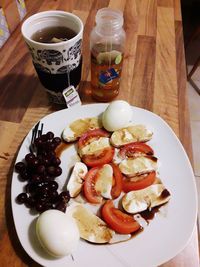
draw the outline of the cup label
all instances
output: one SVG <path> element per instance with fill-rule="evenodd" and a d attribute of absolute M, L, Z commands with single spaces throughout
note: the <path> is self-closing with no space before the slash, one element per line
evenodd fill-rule
<path fill-rule="evenodd" d="M 68 108 L 76 105 L 81 105 L 81 101 L 79 95 L 74 87 L 75 86 L 69 86 L 69 87 L 63 90 L 63 95 L 66 102 L 66 104 Z"/>

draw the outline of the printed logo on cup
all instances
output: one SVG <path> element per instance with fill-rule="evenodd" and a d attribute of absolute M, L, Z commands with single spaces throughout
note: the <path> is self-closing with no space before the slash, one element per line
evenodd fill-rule
<path fill-rule="evenodd" d="M 33 61 L 36 68 L 40 69 L 45 72 L 55 74 L 59 74 L 69 72 L 78 66 L 80 62 L 81 58 L 81 47 L 82 39 L 79 39 L 73 46 L 69 47 L 68 48 L 66 44 L 63 50 L 63 48 L 52 49 L 40 48 L 38 49 L 37 45 L 30 44 L 30 42 L 26 42 L 30 52 L 32 56 Z"/>

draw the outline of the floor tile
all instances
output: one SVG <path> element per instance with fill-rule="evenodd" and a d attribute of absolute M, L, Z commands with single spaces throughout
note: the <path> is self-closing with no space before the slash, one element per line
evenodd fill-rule
<path fill-rule="evenodd" d="M 188 89 L 189 105 L 190 115 L 190 119 L 193 121 L 200 121 L 200 96 L 195 90 L 189 82 L 187 83 Z M 199 86 L 200 89 L 200 80 L 198 83 L 195 81 Z"/>
<path fill-rule="evenodd" d="M 200 36 L 198 36 L 198 38 L 192 40 L 189 44 L 185 45 L 185 53 L 187 65 L 194 65 L 200 55 L 199 44 L 200 46 Z"/>
<path fill-rule="evenodd" d="M 198 81 L 199 83 L 200 79 L 200 65 L 196 70 L 192 76 L 192 80 L 194 81 Z M 192 65 L 188 65 L 187 68 L 187 72 L 188 74 L 191 70 L 193 66 Z"/>
<path fill-rule="evenodd" d="M 200 177 L 200 121 L 191 121 L 191 125 L 192 139 L 193 155 L 194 161 L 194 171 L 195 175 Z"/>

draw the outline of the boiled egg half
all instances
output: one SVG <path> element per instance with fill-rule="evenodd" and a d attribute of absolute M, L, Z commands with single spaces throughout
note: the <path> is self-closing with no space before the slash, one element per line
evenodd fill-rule
<path fill-rule="evenodd" d="M 125 101 L 121 100 L 117 100 L 110 103 L 104 112 L 102 116 L 102 120 L 103 126 L 107 131 L 115 131 L 128 126 L 131 122 L 132 118 L 132 109 L 130 105 Z"/>
<path fill-rule="evenodd" d="M 40 215 L 37 220 L 36 225 L 36 233 L 39 241 L 41 245 L 51 256 L 58 257 L 62 257 L 72 253 L 77 248 L 80 237 L 79 231 L 78 227 L 74 218 L 58 210 L 47 210 Z"/>

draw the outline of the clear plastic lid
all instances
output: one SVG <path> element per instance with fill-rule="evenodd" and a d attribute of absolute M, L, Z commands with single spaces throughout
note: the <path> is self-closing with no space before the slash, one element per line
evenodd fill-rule
<path fill-rule="evenodd" d="M 96 15 L 96 26 L 98 31 L 107 35 L 114 34 L 112 33 L 122 28 L 124 21 L 123 17 L 123 13 L 121 11 L 112 9 L 110 8 L 103 8 L 99 10 L 98 11 Z"/>

